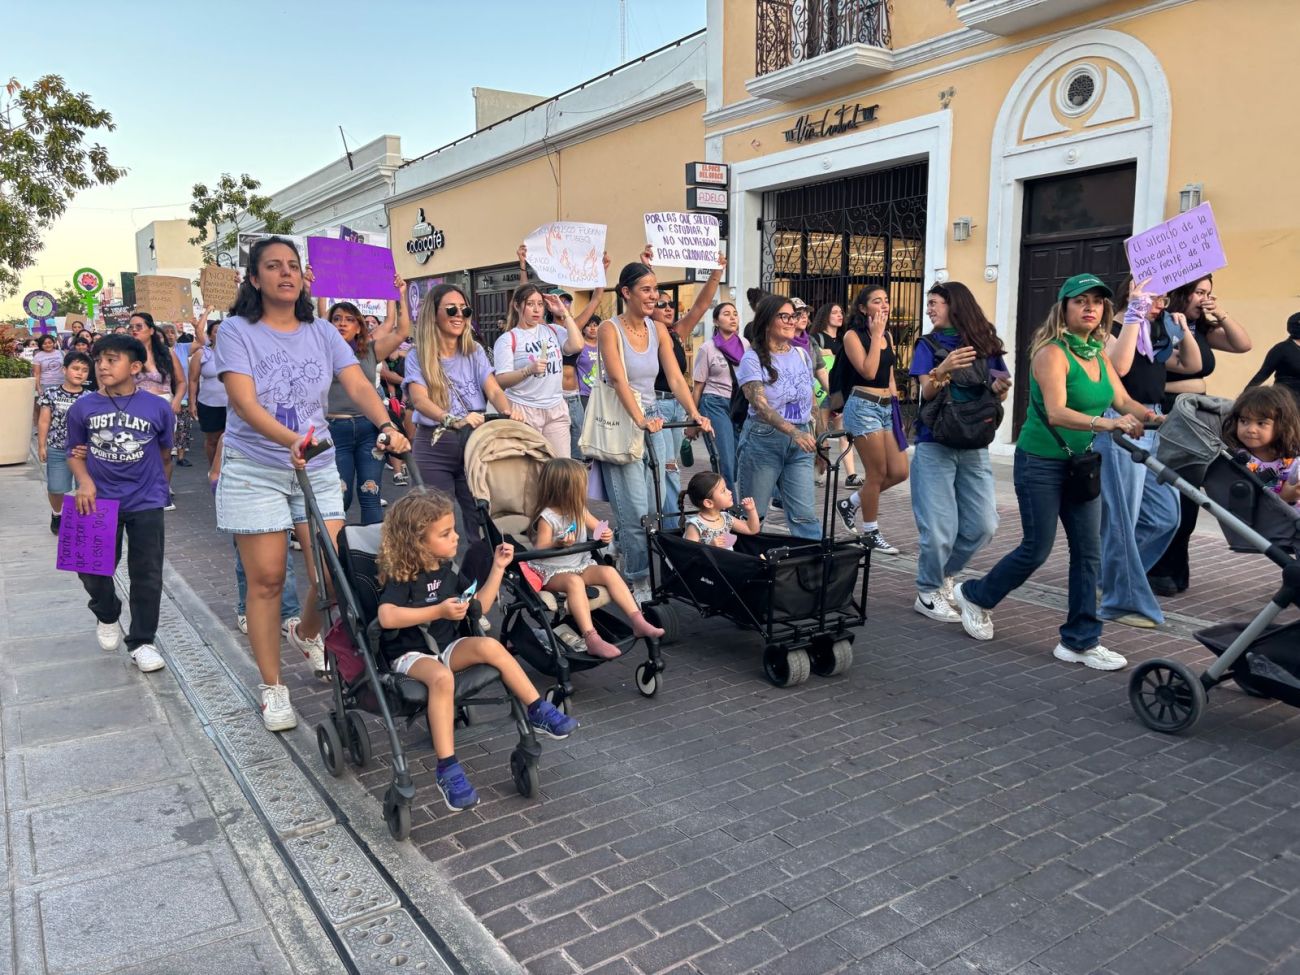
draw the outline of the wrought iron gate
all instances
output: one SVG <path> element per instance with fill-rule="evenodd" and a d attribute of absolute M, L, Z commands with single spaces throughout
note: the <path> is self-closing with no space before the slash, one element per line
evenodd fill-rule
<path fill-rule="evenodd" d="M 762 285 L 766 291 L 804 299 L 813 308 L 827 302 L 840 303 L 848 314 L 850 302 L 866 284 L 882 284 L 889 289 L 892 310 L 890 327 L 898 352 L 897 383 L 901 397 L 914 402 L 916 388 L 907 375 L 913 347 L 919 335 L 925 301 L 925 238 L 927 219 L 928 162 L 919 163 L 764 193 L 761 232 Z"/>

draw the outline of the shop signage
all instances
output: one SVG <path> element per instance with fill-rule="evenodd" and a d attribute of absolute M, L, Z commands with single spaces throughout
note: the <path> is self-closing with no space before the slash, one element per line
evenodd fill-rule
<path fill-rule="evenodd" d="M 785 142 L 799 143 L 837 135 L 856 130 L 877 120 L 877 112 L 879 105 L 864 106 L 859 103 L 849 104 L 845 103 L 835 110 L 827 109 L 821 115 L 807 114 L 800 116 L 792 127 L 784 132 Z"/>
<path fill-rule="evenodd" d="M 424 208 L 419 208 L 417 212 L 417 220 L 412 232 L 412 239 L 406 243 L 406 250 L 420 264 L 427 263 L 434 251 L 445 246 L 445 234 L 426 221 Z"/>
<path fill-rule="evenodd" d="M 495 293 L 512 290 L 516 287 L 533 278 L 525 279 L 518 267 L 508 267 L 474 272 L 473 279 L 473 289 L 475 293 Z"/>
<path fill-rule="evenodd" d="M 687 189 L 686 206 L 688 210 L 726 211 L 728 207 L 728 190 L 703 187 L 691 187 Z"/>
<path fill-rule="evenodd" d="M 720 163 L 692 162 L 686 164 L 686 183 L 691 186 L 714 186 L 727 187 L 729 180 L 729 165 Z"/>

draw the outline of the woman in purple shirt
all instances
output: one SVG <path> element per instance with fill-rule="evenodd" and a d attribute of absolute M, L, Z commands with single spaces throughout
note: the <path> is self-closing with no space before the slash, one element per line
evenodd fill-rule
<path fill-rule="evenodd" d="M 416 351 L 407 356 L 403 384 L 415 413 L 414 460 L 425 482 L 457 499 L 462 515 L 462 528 L 468 533 L 477 523 L 474 501 L 469 489 L 464 470 L 464 447 L 470 433 L 484 422 L 484 415 L 489 401 L 497 411 L 523 421 L 523 411 L 510 403 L 496 378 L 483 348 L 475 341 L 469 321 L 472 310 L 461 291 L 451 284 L 438 285 L 421 303 L 416 330 Z"/>
<path fill-rule="evenodd" d="M 286 531 L 292 528 L 302 548 L 309 577 L 316 583 L 305 504 L 296 471 L 305 469 L 328 530 L 334 540 L 344 523 L 341 488 L 331 443 L 308 459 L 304 454 L 326 430 L 325 402 L 335 375 L 356 407 L 388 436 L 387 449 L 404 453 L 410 444 L 392 421 L 352 350 L 332 325 L 316 316 L 306 293 L 299 255 L 292 242 L 274 236 L 257 241 L 250 251 L 248 277 L 241 285 L 229 318 L 221 323 L 216 369 L 228 392 L 229 407 L 216 505 L 219 529 L 234 533 L 248 580 L 247 613 L 249 639 L 262 677 L 262 717 L 268 730 L 281 731 L 297 725 L 287 689 L 280 681 L 280 601 L 285 579 Z M 289 628 L 288 638 L 312 663 L 318 674 L 324 671 L 321 613 L 311 599 L 298 626 Z"/>

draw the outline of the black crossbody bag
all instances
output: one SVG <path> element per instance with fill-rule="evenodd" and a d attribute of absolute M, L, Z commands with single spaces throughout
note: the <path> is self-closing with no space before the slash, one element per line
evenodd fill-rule
<path fill-rule="evenodd" d="M 1101 472 L 1102 458 L 1100 454 L 1090 449 L 1080 453 L 1073 451 L 1050 423 L 1043 407 L 1037 402 L 1031 403 L 1049 432 L 1068 456 L 1066 477 L 1063 487 L 1063 497 L 1073 503 L 1083 504 L 1094 500 L 1101 495 Z"/>

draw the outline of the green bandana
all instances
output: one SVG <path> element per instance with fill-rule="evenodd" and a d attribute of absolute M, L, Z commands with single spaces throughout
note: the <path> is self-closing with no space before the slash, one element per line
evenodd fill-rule
<path fill-rule="evenodd" d="M 1063 334 L 1062 338 L 1070 352 L 1082 360 L 1091 360 L 1097 358 L 1104 348 L 1104 342 L 1098 338 L 1084 339 L 1068 331 Z"/>

